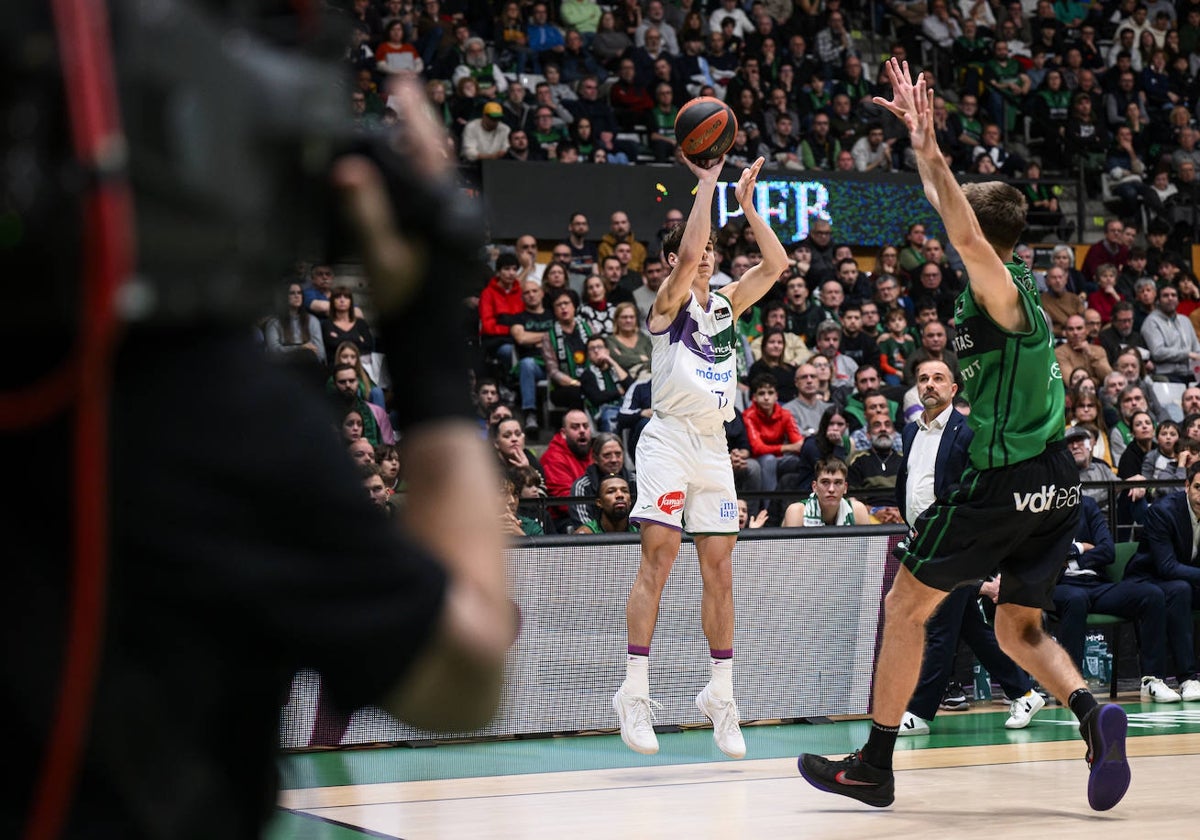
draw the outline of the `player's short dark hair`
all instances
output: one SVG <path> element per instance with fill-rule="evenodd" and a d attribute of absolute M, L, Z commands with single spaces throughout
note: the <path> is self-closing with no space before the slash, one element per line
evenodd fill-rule
<path fill-rule="evenodd" d="M 669 229 L 662 237 L 662 255 L 664 259 L 669 254 L 678 254 L 681 243 L 686 230 L 687 220 Z M 714 245 L 716 241 L 716 232 L 710 232 L 709 243 Z"/>
<path fill-rule="evenodd" d="M 1026 226 L 1026 216 L 1028 205 L 1025 196 L 1013 186 L 999 181 L 982 182 L 963 185 L 964 194 L 975 213 L 985 238 L 994 248 L 1007 253 L 1015 248 Z"/>
<path fill-rule="evenodd" d="M 839 458 L 835 457 L 827 457 L 819 460 L 815 465 L 813 474 L 814 480 L 823 474 L 830 473 L 840 474 L 844 478 L 848 478 L 848 468 L 845 462 Z"/>

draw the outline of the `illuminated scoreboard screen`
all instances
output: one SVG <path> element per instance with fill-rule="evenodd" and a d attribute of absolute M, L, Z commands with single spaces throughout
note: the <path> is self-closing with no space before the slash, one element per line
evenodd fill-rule
<path fill-rule="evenodd" d="M 690 210 L 695 181 L 690 172 L 680 166 L 632 166 L 488 161 L 483 168 L 483 193 L 492 239 L 509 240 L 528 233 L 544 241 L 543 247 L 564 237 L 570 216 L 578 211 L 587 215 L 591 226 L 590 238 L 598 239 L 607 231 L 610 214 L 618 209 L 629 214 L 635 236 L 645 241 L 655 236 L 668 209 Z M 835 242 L 870 248 L 900 243 L 909 224 L 923 222 L 931 234 L 940 235 L 942 227 L 916 176 L 904 174 L 880 175 L 763 171 L 756 189 L 755 204 L 785 245 L 805 238 L 814 219 L 823 218 L 832 223 Z M 713 222 L 718 228 L 742 215 L 734 191 L 739 171 L 729 166 L 724 173 L 715 196 Z"/>

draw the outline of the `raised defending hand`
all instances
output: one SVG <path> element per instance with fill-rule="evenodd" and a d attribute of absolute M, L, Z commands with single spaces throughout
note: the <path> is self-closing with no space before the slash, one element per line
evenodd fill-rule
<path fill-rule="evenodd" d="M 765 161 L 763 157 L 759 157 L 752 165 L 743 170 L 735 189 L 735 195 L 743 211 L 754 206 L 754 195 L 757 177 Z"/>
<path fill-rule="evenodd" d="M 886 65 L 888 78 L 893 90 L 893 99 L 889 101 L 881 97 L 874 97 L 873 101 L 904 121 L 909 131 L 913 148 L 919 154 L 929 155 L 937 152 L 936 140 L 932 113 L 933 90 L 927 83 L 923 73 L 914 84 L 907 62 L 902 63 L 893 58 Z"/>
<path fill-rule="evenodd" d="M 907 61 L 901 62 L 893 57 L 885 64 L 889 83 L 893 93 L 893 99 L 889 101 L 879 96 L 873 97 L 873 102 L 887 109 L 902 121 L 906 121 L 906 116 L 915 111 L 915 85 L 911 76 Z"/>

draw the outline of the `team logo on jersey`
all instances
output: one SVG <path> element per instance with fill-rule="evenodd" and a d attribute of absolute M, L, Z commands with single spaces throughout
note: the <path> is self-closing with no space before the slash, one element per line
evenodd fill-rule
<path fill-rule="evenodd" d="M 1036 282 L 1030 270 L 1027 266 L 1021 265 L 1015 274 L 1014 279 L 1015 283 L 1029 293 L 1037 294 L 1037 289 Z"/>
<path fill-rule="evenodd" d="M 725 361 L 732 356 L 732 345 L 725 334 L 728 330 L 723 331 L 711 339 L 698 328 L 690 334 L 691 341 L 685 343 L 693 353 L 708 362 L 715 364 Z"/>
<path fill-rule="evenodd" d="M 680 314 L 679 319 L 671 330 L 671 343 L 678 341 L 695 356 L 710 364 L 717 364 L 729 360 L 733 354 L 734 333 L 732 323 L 717 332 L 711 337 L 705 334 L 704 329 L 685 308 Z M 731 320 L 732 314 L 728 306 L 721 306 Z"/>
<path fill-rule="evenodd" d="M 665 513 L 672 514 L 682 509 L 684 505 L 685 495 L 684 491 L 676 491 L 668 492 L 660 496 L 657 501 L 657 507 Z"/>

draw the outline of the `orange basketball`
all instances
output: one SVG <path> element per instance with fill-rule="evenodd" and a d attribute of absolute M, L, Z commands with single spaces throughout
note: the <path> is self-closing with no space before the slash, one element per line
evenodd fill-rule
<path fill-rule="evenodd" d="M 720 100 L 713 97 L 698 97 L 685 104 L 678 113 L 674 125 L 676 139 L 682 152 L 692 160 L 700 162 L 713 160 L 722 156 L 732 147 L 737 129 L 737 120 L 731 108 Z"/>

